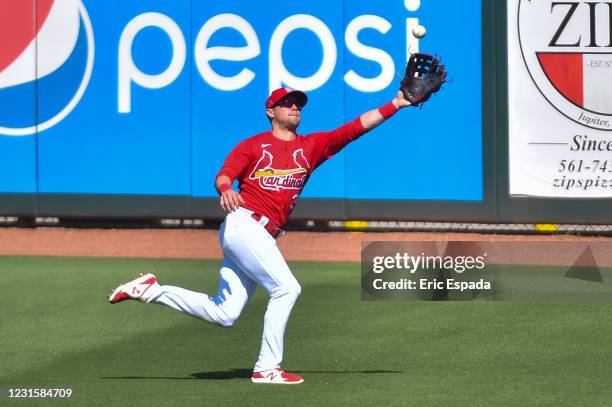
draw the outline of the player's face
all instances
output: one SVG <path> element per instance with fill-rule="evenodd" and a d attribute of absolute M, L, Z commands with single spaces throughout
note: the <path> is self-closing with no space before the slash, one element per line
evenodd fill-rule
<path fill-rule="evenodd" d="M 288 96 L 282 100 L 273 108 L 274 118 L 277 122 L 285 127 L 293 129 L 297 128 L 300 122 L 301 118 L 301 111 L 302 107 L 297 99 L 291 96 Z"/>

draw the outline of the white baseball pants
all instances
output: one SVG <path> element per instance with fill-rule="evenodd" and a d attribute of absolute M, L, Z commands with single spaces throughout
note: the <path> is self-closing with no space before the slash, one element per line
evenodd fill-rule
<path fill-rule="evenodd" d="M 254 371 L 268 370 L 280 366 L 283 355 L 283 344 L 285 329 L 292 309 L 302 289 L 292 274 L 279 249 L 274 238 L 256 221 L 251 216 L 251 212 L 241 208 L 234 212 L 228 214 L 220 230 L 220 241 L 224 256 L 220 274 L 219 286 L 216 297 L 172 286 L 159 286 L 148 295 L 150 302 L 162 304 L 195 317 L 226 327 L 231 327 L 239 317 L 243 308 L 254 293 L 256 285 L 264 286 L 270 297 L 264 319 L 263 338 L 259 357 L 256 363 Z"/>

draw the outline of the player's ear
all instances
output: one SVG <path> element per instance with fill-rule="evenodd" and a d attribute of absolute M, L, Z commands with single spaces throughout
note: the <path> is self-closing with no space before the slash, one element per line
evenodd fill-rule
<path fill-rule="evenodd" d="M 266 114 L 269 119 L 272 120 L 270 119 L 274 118 L 274 113 L 273 109 L 269 108 L 266 109 Z"/>

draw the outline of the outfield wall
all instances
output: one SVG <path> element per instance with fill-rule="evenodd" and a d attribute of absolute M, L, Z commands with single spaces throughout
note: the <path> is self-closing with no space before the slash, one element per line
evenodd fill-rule
<path fill-rule="evenodd" d="M 317 169 L 304 191 L 293 218 L 324 219 L 398 219 L 495 222 L 502 221 L 552 221 L 606 223 L 609 218 L 598 201 L 565 199 L 556 213 L 557 202 L 528 198 L 511 198 L 508 192 L 507 167 L 506 49 L 505 10 L 498 2 L 451 2 L 440 0 L 371 1 L 363 0 L 321 0 L 292 3 L 273 1 L 252 2 L 139 0 L 126 3 L 67 0 L 28 0 L 4 5 L 2 27 L 8 27 L 0 59 L 0 147 L 3 154 L 0 163 L 0 211 L 2 215 L 80 217 L 221 217 L 212 182 L 225 157 L 238 141 L 269 128 L 262 103 L 272 88 L 287 86 L 308 91 L 309 103 L 303 112 L 301 134 L 334 128 L 393 98 L 408 54 L 419 50 L 441 55 L 453 81 L 421 109 L 406 109 Z M 410 29 L 419 22 L 429 29 L 426 38 L 414 39 Z"/>

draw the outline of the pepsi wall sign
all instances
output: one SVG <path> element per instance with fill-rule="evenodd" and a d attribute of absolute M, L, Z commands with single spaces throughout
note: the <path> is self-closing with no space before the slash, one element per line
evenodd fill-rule
<path fill-rule="evenodd" d="M 243 139 L 269 129 L 263 105 L 271 90 L 283 86 L 306 91 L 310 100 L 302 115 L 301 134 L 331 130 L 389 101 L 396 94 L 409 55 L 417 50 L 440 55 L 453 80 L 421 110 L 406 110 L 327 161 L 312 175 L 301 196 L 309 198 L 410 199 L 480 201 L 483 196 L 480 66 L 464 64 L 466 48 L 476 61 L 481 57 L 481 2 L 464 3 L 441 0 L 309 0 L 291 3 L 284 0 L 238 1 L 214 0 L 136 0 L 111 2 L 91 0 L 0 0 L 0 152 L 0 193 L 157 195 L 215 198 L 213 180 L 230 150 Z M 421 23 L 429 29 L 426 38 L 414 38 L 411 29 Z M 458 36 L 456 26 L 464 27 Z"/>

